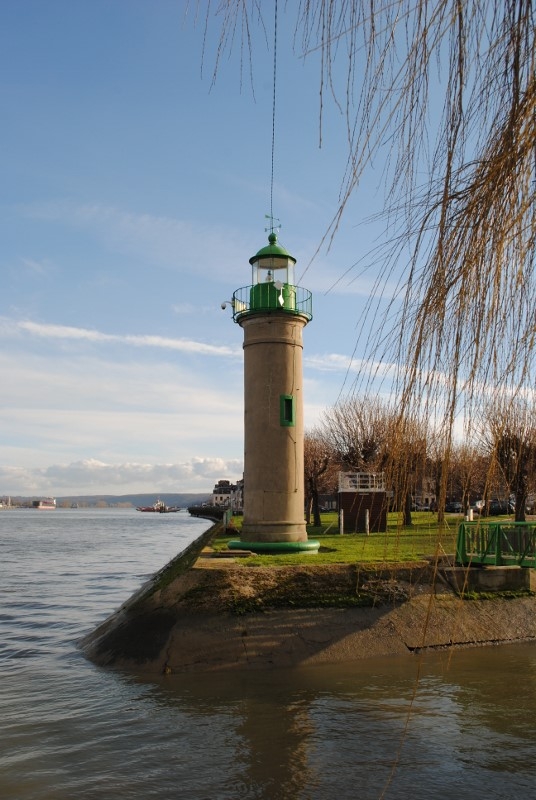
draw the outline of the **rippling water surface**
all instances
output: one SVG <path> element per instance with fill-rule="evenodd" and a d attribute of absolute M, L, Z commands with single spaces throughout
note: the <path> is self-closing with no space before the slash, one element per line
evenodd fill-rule
<path fill-rule="evenodd" d="M 488 800 L 536 797 L 536 646 L 528 645 L 467 650 L 449 654 L 364 661 L 354 665 L 232 675 L 164 676 L 151 682 L 94 667 L 78 652 L 75 642 L 120 605 L 154 573 L 204 531 L 209 523 L 180 514 L 156 515 L 120 510 L 59 509 L 52 511 L 17 510 L 0 512 L 0 797 L 4 800 L 91 800 L 98 798 L 221 800 L 323 800 L 361 798 Z"/>

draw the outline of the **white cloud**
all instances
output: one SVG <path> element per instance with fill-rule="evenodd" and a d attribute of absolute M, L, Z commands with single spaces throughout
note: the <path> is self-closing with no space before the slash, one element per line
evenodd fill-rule
<path fill-rule="evenodd" d="M 229 368 L 229 349 L 221 348 L 227 363 L 225 371 L 211 358 L 216 368 L 204 370 L 175 357 L 165 362 L 166 347 L 157 352 L 162 358 L 141 359 L 129 357 L 123 346 L 118 353 L 110 352 L 109 342 L 94 331 L 92 335 L 102 348 L 89 355 L 81 347 L 64 352 L 50 346 L 44 353 L 30 349 L 28 342 L 12 342 L 0 352 L 0 373 L 10 379 L 4 381 L 0 402 L 0 429 L 3 433 L 0 463 L 14 467 L 16 476 L 30 473 L 16 482 L 18 487 L 27 479 L 32 486 L 39 477 L 32 469 L 44 470 L 52 463 L 75 463 L 89 455 L 106 463 L 189 463 L 194 456 L 201 459 L 241 458 L 243 448 L 242 385 Z M 49 326 L 23 331 L 25 337 L 51 333 Z M 73 342 L 78 342 L 79 330 L 58 326 L 61 334 L 74 335 Z M 133 344 L 129 337 L 118 337 L 127 347 Z M 16 488 L 8 489 L 0 483 L 0 494 Z"/>
<path fill-rule="evenodd" d="M 227 279 L 235 274 L 238 279 L 243 273 L 243 266 L 232 253 L 249 252 L 250 246 L 239 230 L 232 231 L 222 226 L 208 226 L 174 217 L 128 212 L 115 207 L 98 204 L 77 204 L 53 201 L 19 206 L 19 211 L 28 218 L 48 221 L 87 232 L 111 251 L 133 256 L 146 262 L 197 276 L 210 274 L 212 279 Z M 231 250 L 225 245 L 230 239 L 234 242 Z M 219 269 L 214 269 L 216 263 Z"/>
<path fill-rule="evenodd" d="M 239 477 L 242 471 L 243 435 L 242 348 L 148 335 L 110 334 L 87 328 L 7 319 L 0 317 L 0 336 L 5 340 L 0 354 L 0 373 L 10 379 L 4 380 L 0 402 L 0 429 L 3 433 L 0 461 L 0 494 L 123 493 L 147 491 L 211 491 L 215 481 L 223 477 Z M 306 356 L 304 373 L 307 426 L 314 424 L 324 408 L 336 401 L 341 381 L 346 374 L 351 360 L 340 353 Z M 380 365 L 388 371 L 391 365 Z"/>
<path fill-rule="evenodd" d="M 2 335 L 25 333 L 44 339 L 77 340 L 95 343 L 116 343 L 129 345 L 137 347 L 149 347 L 195 354 L 217 356 L 241 356 L 241 349 L 237 347 L 214 345 L 187 339 L 177 339 L 152 335 L 110 334 L 95 330 L 61 325 L 38 323 L 30 321 L 13 321 L 3 317 L 0 321 Z"/>
<path fill-rule="evenodd" d="M 55 464 L 42 468 L 26 468 L 0 466 L 0 483 L 2 495 L 15 495 L 110 494 L 184 492 L 210 492 L 215 482 L 224 476 L 234 481 L 242 475 L 243 463 L 237 459 L 195 458 L 179 463 L 167 463 L 149 464 L 132 462 L 118 463 L 109 463 L 96 459 L 86 459 L 64 464 Z"/>
<path fill-rule="evenodd" d="M 27 270 L 33 273 L 40 275 L 48 275 L 51 270 L 51 264 L 46 258 L 40 261 L 30 258 L 21 258 L 20 260 L 23 267 Z"/>
<path fill-rule="evenodd" d="M 393 362 L 371 361 L 357 358 L 353 358 L 347 355 L 334 353 L 313 355 L 304 356 L 304 363 L 308 368 L 323 372 L 332 372 L 343 373 L 347 372 L 367 376 L 373 376 L 380 379 L 389 377 L 394 378 L 398 369 L 397 365 Z"/>

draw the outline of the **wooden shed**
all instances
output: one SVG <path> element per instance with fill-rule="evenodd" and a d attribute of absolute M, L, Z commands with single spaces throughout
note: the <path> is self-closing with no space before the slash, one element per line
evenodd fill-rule
<path fill-rule="evenodd" d="M 338 506 L 339 514 L 342 519 L 342 533 L 352 533 L 386 532 L 387 527 L 387 493 L 386 495 L 384 473 L 371 473 L 339 472 Z"/>

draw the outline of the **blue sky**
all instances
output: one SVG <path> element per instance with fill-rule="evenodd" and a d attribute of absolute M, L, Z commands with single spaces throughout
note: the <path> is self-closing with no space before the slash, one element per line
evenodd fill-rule
<path fill-rule="evenodd" d="M 1 298 L 0 495 L 210 491 L 218 478 L 240 478 L 243 453 L 242 330 L 220 306 L 236 289 L 250 283 L 249 257 L 266 244 L 265 216 L 270 210 L 273 51 L 258 28 L 254 32 L 252 91 L 247 58 L 241 76 L 239 46 L 222 60 L 215 85 L 211 85 L 218 28 L 210 26 L 203 59 L 204 19 L 194 20 L 195 3 L 165 0 L 5 0 L 0 5 L 1 184 L 0 249 Z M 305 424 L 310 427 L 348 386 L 363 354 L 355 345 L 360 317 L 375 275 L 349 269 L 375 245 L 381 229 L 365 220 L 381 207 L 380 171 L 369 170 L 346 212 L 333 246 L 311 259 L 335 211 L 346 158 L 345 122 L 334 103 L 328 103 L 319 147 L 319 54 L 303 59 L 293 46 L 294 16 L 280 2 L 273 209 L 282 224 L 279 240 L 297 259 L 297 282 L 313 292 L 313 319 L 304 332 Z"/>

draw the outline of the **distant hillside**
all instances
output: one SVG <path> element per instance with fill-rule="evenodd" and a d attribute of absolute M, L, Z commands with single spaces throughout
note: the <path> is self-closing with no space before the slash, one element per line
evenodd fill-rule
<path fill-rule="evenodd" d="M 101 505 L 114 506 L 129 506 L 133 507 L 151 505 L 158 499 L 162 500 L 167 506 L 178 506 L 185 509 L 189 506 L 201 504 L 210 498 L 211 493 L 145 493 L 143 494 L 111 495 L 78 495 L 56 496 L 57 506 L 71 506 L 74 502 L 82 507 Z M 17 504 L 30 504 L 37 496 L 29 497 L 12 497 L 12 503 Z"/>
<path fill-rule="evenodd" d="M 159 499 L 169 506 L 179 506 L 185 508 L 190 505 L 206 502 L 210 496 L 210 493 L 203 494 L 195 493 L 149 493 L 145 494 L 111 495 L 76 496 L 57 497 L 57 502 L 60 506 L 64 501 L 75 502 L 93 505 L 102 502 L 112 506 L 129 504 L 134 507 L 150 505 Z"/>

